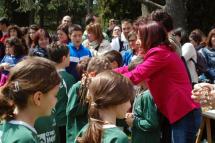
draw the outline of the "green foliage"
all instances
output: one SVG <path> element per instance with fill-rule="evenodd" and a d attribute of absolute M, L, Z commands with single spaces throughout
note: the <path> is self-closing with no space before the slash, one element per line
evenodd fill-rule
<path fill-rule="evenodd" d="M 99 13 L 104 17 L 102 18 L 107 19 L 114 18 L 119 20 L 126 19 L 135 19 L 139 16 L 141 15 L 141 3 L 139 1 L 135 0 L 96 0 L 98 1 L 99 9 Z"/>
<path fill-rule="evenodd" d="M 102 24 L 107 25 L 109 19 L 114 18 L 118 20 L 127 19 L 135 19 L 141 15 L 141 0 L 0 0 L 0 16 L 7 16 L 11 20 L 17 24 L 24 25 L 23 20 L 28 21 L 26 25 L 33 24 L 31 23 L 43 24 L 43 22 L 45 27 L 55 30 L 64 15 L 69 15 L 73 17 L 73 23 L 83 24 L 84 18 L 88 11 L 88 2 L 90 2 L 90 10 L 94 13 L 98 15 L 102 18 Z M 215 19 L 214 15 L 215 11 L 214 7 L 215 1 L 209 0 L 184 0 L 188 3 L 186 5 L 187 11 L 186 15 L 187 19 L 188 31 L 190 31 L 195 28 L 201 28 L 204 32 L 208 32 L 214 24 Z M 166 0 L 150 0 L 164 6 Z"/>
<path fill-rule="evenodd" d="M 59 23 L 61 19 L 64 15 L 68 15 L 73 16 L 73 20 L 77 23 L 81 23 L 81 17 L 84 17 L 86 14 L 86 0 L 11 0 L 8 4 L 7 0 L 1 0 L 2 4 L 0 6 L 0 12 L 5 6 L 7 10 L 6 14 L 13 19 L 13 13 L 30 13 L 31 17 L 31 23 L 35 23 L 39 24 L 43 26 L 46 25 L 51 26 L 49 25 L 56 27 Z"/>
<path fill-rule="evenodd" d="M 0 16 L 3 16 L 4 14 L 4 9 L 3 5 L 4 3 L 3 2 L 5 1 L 1 0 L 0 3 Z"/>

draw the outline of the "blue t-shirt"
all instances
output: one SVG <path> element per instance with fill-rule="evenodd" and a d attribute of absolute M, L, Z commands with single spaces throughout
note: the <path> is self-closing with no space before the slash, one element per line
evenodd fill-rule
<path fill-rule="evenodd" d="M 123 55 L 122 54 L 123 60 L 123 65 L 126 66 L 130 64 L 128 63 L 130 63 L 132 58 L 134 55 L 132 50 L 130 49 L 126 51 L 125 51 Z"/>
<path fill-rule="evenodd" d="M 1 65 L 3 63 L 7 63 L 12 67 L 16 65 L 23 57 L 21 56 L 15 56 L 9 55 L 5 55 L 1 62 Z M 10 72 L 6 70 L 3 70 L 2 73 L 6 75 Z"/>
<path fill-rule="evenodd" d="M 72 42 L 71 42 L 67 45 L 70 51 L 70 63 L 69 67 L 66 68 L 66 71 L 74 76 L 74 77 L 77 81 L 81 79 L 80 78 L 77 72 L 76 67 L 77 63 L 83 59 L 87 57 L 92 57 L 90 50 L 82 45 L 82 43 L 79 48 L 79 49 L 76 48 Z"/>

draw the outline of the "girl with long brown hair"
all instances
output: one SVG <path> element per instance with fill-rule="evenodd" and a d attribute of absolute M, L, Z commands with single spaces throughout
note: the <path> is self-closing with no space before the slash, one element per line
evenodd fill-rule
<path fill-rule="evenodd" d="M 75 138 L 80 130 L 87 124 L 88 120 L 88 104 L 87 93 L 90 79 L 94 78 L 96 75 L 106 70 L 111 70 L 111 64 L 109 60 L 105 57 L 93 57 L 92 59 L 85 61 L 83 61 L 82 70 L 83 70 L 82 74 L 84 75 L 81 81 L 78 82 L 71 87 L 68 94 L 68 100 L 66 112 L 67 116 L 67 125 L 66 129 L 67 137 L 67 142 L 69 143 L 73 143 L 75 140 Z"/>
<path fill-rule="evenodd" d="M 109 143 L 113 142 L 122 143 L 128 143 L 128 139 L 127 135 L 122 132 L 116 125 L 116 118 L 121 119 L 125 118 L 125 115 L 131 106 L 130 101 L 134 95 L 134 90 L 133 85 L 130 80 L 123 76 L 119 74 L 112 71 L 104 71 L 93 78 L 89 86 L 88 97 L 90 98 L 89 121 L 88 125 L 83 129 L 84 133 L 77 138 L 77 142 L 82 143 Z"/>
<path fill-rule="evenodd" d="M 38 58 L 34 57 L 23 60 L 10 70 L 10 75 L 8 80 L 4 86 L 1 90 L 0 101 L 0 119 L 5 121 L 3 128 L 3 134 L 1 138 L 2 142 L 4 143 L 25 142 L 38 143 L 37 133 L 34 127 L 35 120 L 42 116 L 47 116 L 51 114 L 52 109 L 55 105 L 57 100 L 56 95 L 58 91 L 60 82 L 60 78 L 55 68 L 53 63 L 46 59 L 42 58 Z"/>

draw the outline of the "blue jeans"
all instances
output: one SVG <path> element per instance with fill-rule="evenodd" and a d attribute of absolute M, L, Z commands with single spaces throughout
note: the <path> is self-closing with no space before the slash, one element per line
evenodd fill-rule
<path fill-rule="evenodd" d="M 200 126 L 202 118 L 201 113 L 201 109 L 194 109 L 183 117 L 183 118 L 176 122 L 172 124 L 171 125 L 171 142 L 174 143 L 194 143 L 196 138 L 196 135 Z"/>

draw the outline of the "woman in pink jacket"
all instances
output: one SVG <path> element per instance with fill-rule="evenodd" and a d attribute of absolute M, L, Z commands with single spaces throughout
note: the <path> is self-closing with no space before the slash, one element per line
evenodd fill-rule
<path fill-rule="evenodd" d="M 144 80 L 148 85 L 149 89 L 160 112 L 167 118 L 170 123 L 171 129 L 171 143 L 194 143 L 196 134 L 200 125 L 201 119 L 201 114 L 200 105 L 196 103 L 191 99 L 191 95 L 192 87 L 190 83 L 189 78 L 184 65 L 180 58 L 176 53 L 169 45 L 167 38 L 167 34 L 164 28 L 159 24 L 155 22 L 150 22 L 148 23 L 139 25 L 139 37 L 142 43 L 141 47 L 142 46 L 146 52 L 143 63 L 139 65 L 133 70 L 129 72 L 127 67 L 118 68 L 115 71 L 123 74 L 131 80 L 135 84 L 137 84 Z"/>

